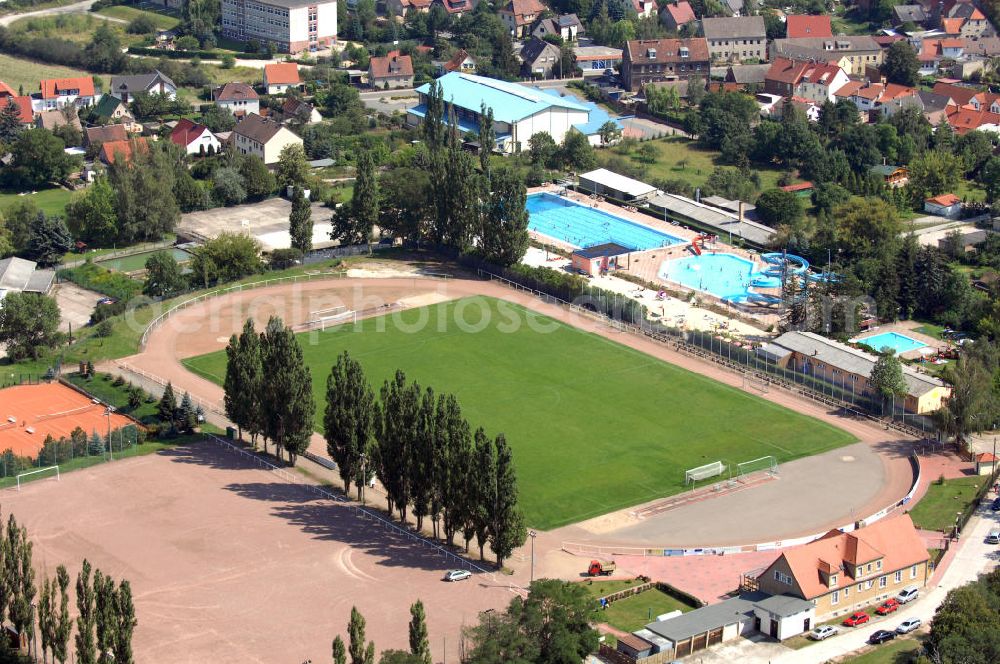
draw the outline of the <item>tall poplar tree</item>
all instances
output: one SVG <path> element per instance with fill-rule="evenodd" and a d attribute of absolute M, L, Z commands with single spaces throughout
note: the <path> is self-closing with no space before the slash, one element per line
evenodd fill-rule
<path fill-rule="evenodd" d="M 311 386 L 311 377 L 303 361 L 302 350 L 290 328 L 286 327 L 280 317 L 271 316 L 262 339 L 261 349 L 262 365 L 267 368 L 267 374 L 263 379 L 261 392 L 264 417 L 263 432 L 275 443 L 277 455 L 281 458 L 281 449 L 289 453 L 289 462 L 294 465 L 296 457 L 309 446 L 315 409 Z"/>
<path fill-rule="evenodd" d="M 430 512 L 432 495 L 434 488 L 434 466 L 436 461 L 433 455 L 436 433 L 435 399 L 433 390 L 428 387 L 422 395 L 417 413 L 412 442 L 408 450 L 407 473 L 410 479 L 412 505 L 418 531 L 422 529 L 423 520 Z"/>
<path fill-rule="evenodd" d="M 256 332 L 253 320 L 248 318 L 239 337 L 232 335 L 226 349 L 227 357 L 226 375 L 224 385 L 224 404 L 227 417 L 237 425 L 241 439 L 244 428 L 251 436 L 251 444 L 256 447 L 256 437 L 261 431 L 262 407 L 260 395 L 263 369 L 261 361 L 260 337 Z"/>
<path fill-rule="evenodd" d="M 32 554 L 33 544 L 28 540 L 26 527 L 15 528 L 16 549 L 8 549 L 8 557 L 13 555 L 15 559 L 13 565 L 18 571 L 13 583 L 17 584 L 9 613 L 10 620 L 19 634 L 24 634 L 30 644 L 34 637 L 33 628 L 35 611 L 34 606 L 34 601 L 37 590 L 35 584 L 35 573 L 32 563 Z"/>
<path fill-rule="evenodd" d="M 332 656 L 334 664 L 347 664 L 347 651 L 342 638 L 338 635 L 334 640 L 332 644 Z"/>
<path fill-rule="evenodd" d="M 361 365 L 344 351 L 332 368 L 327 380 L 326 407 L 324 418 L 324 431 L 328 453 L 337 464 L 340 476 L 344 483 L 345 493 L 349 493 L 352 482 L 356 484 L 360 500 L 362 488 L 373 464 L 371 458 L 371 447 L 375 437 L 376 417 L 377 410 L 374 394 L 368 383 Z M 365 468 L 362 468 L 362 455 L 367 455 Z"/>
<path fill-rule="evenodd" d="M 133 664 L 134 660 L 132 648 L 132 638 L 137 622 L 132 596 L 130 583 L 126 580 L 121 580 L 116 595 L 116 613 L 117 621 L 113 651 L 115 664 Z"/>
<path fill-rule="evenodd" d="M 424 606 L 420 600 L 417 600 L 410 608 L 411 619 L 409 625 L 409 645 L 411 654 L 419 658 L 422 664 L 433 664 L 430 649 L 426 617 Z"/>
<path fill-rule="evenodd" d="M 464 528 L 469 510 L 468 495 L 468 479 L 471 475 L 472 445 L 472 436 L 469 424 L 463 417 L 456 398 L 449 394 L 439 414 L 439 421 L 444 422 L 439 428 L 441 435 L 445 436 L 444 453 L 439 479 L 444 513 L 443 525 L 445 538 L 449 544 L 453 543 L 455 534 Z"/>
<path fill-rule="evenodd" d="M 516 476 L 511 449 L 502 433 L 495 438 L 496 477 L 495 492 L 489 505 L 492 509 L 489 542 L 497 560 L 497 567 L 502 567 L 503 561 L 509 557 L 515 549 L 525 542 L 527 533 L 523 517 L 518 507 L 518 492 Z"/>
<path fill-rule="evenodd" d="M 70 579 L 67 569 L 62 565 L 58 565 L 56 572 L 56 580 L 59 590 L 59 610 L 58 617 L 55 621 L 55 636 L 52 647 L 54 659 L 64 664 L 69 656 L 68 644 L 72 629 L 72 621 L 68 610 L 69 600 L 68 588 L 70 583 Z"/>
<path fill-rule="evenodd" d="M 490 192 L 482 222 L 480 237 L 480 246 L 486 260 L 501 266 L 507 267 L 519 263 L 526 253 L 529 244 L 528 227 L 528 214 L 526 210 L 526 189 L 522 178 L 510 167 L 502 167 L 493 173 Z"/>
<path fill-rule="evenodd" d="M 291 247 L 306 253 L 312 250 L 312 242 L 313 224 L 311 216 L 311 204 L 305 197 L 301 187 L 295 186 L 291 200 L 290 227 Z"/>
<path fill-rule="evenodd" d="M 484 559 L 484 549 L 489 537 L 493 512 L 492 503 L 496 494 L 496 473 L 497 465 L 494 445 L 483 429 L 479 427 L 474 434 L 475 450 L 473 471 L 471 479 L 474 499 L 471 505 L 470 526 L 476 538 L 480 559 Z"/>
<path fill-rule="evenodd" d="M 373 154 L 367 150 L 361 150 L 357 156 L 356 169 L 356 176 L 352 198 L 349 204 L 342 207 L 334 216 L 331 237 L 345 244 L 360 244 L 369 241 L 374 227 L 378 222 L 380 211 L 380 197 L 376 166 Z"/>
<path fill-rule="evenodd" d="M 98 569 L 94 572 L 93 587 L 95 598 L 95 625 L 98 662 L 104 664 L 111 661 L 110 657 L 116 640 L 117 620 L 116 616 L 117 610 L 116 591 L 113 579 Z"/>
<path fill-rule="evenodd" d="M 91 584 L 91 566 L 88 560 L 84 559 L 81 572 L 78 576 L 76 584 L 76 600 L 78 616 L 76 622 L 77 632 L 75 636 L 76 654 L 75 660 L 76 664 L 96 664 L 96 649 L 94 641 L 95 617 L 95 599 L 94 590 Z"/>
<path fill-rule="evenodd" d="M 374 664 L 374 645 L 372 641 L 366 644 L 365 625 L 365 619 L 356 607 L 352 607 L 350 620 L 348 628 L 349 636 L 349 642 L 348 651 L 351 660 L 351 664 Z"/>
<path fill-rule="evenodd" d="M 480 152 L 479 154 L 482 173 L 487 183 L 490 183 L 491 167 L 491 162 L 490 160 L 496 141 L 494 126 L 494 118 L 493 109 L 489 107 L 483 102 L 481 106 L 479 141 L 480 143 Z"/>

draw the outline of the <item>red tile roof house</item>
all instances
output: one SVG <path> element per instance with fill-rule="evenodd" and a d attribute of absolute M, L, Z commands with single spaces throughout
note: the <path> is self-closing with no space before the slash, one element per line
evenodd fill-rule
<path fill-rule="evenodd" d="M 66 104 L 74 103 L 79 107 L 91 106 L 96 100 L 94 83 L 92 77 L 76 77 L 78 78 L 54 79 L 45 79 L 40 81 L 40 97 L 33 101 L 33 107 L 35 111 L 55 109 Z"/>
<path fill-rule="evenodd" d="M 513 39 L 520 39 L 528 35 L 531 27 L 540 16 L 547 8 L 538 0 L 511 0 L 498 12 L 501 19 L 510 32 Z"/>
<path fill-rule="evenodd" d="M 835 93 L 851 81 L 842 68 L 835 64 L 797 61 L 779 57 L 773 63 L 765 76 L 764 91 L 769 94 L 774 94 L 784 97 L 795 95 L 821 104 L 825 101 L 835 101 Z"/>
<path fill-rule="evenodd" d="M 448 13 L 454 17 L 457 18 L 461 17 L 464 13 L 472 11 L 475 7 L 473 0 L 434 0 L 435 3 L 441 4 Z"/>
<path fill-rule="evenodd" d="M 675 0 L 666 4 L 660 14 L 660 22 L 669 30 L 678 31 L 682 26 L 697 20 L 691 5 L 686 1 L 679 1 Z"/>
<path fill-rule="evenodd" d="M 411 56 L 406 55 L 391 55 L 383 57 L 371 57 L 368 78 L 370 88 L 377 89 L 413 88 L 414 73 Z"/>
<path fill-rule="evenodd" d="M 863 608 L 895 596 L 907 586 L 925 587 L 930 575 L 928 552 L 908 514 L 884 518 L 870 525 L 848 533 L 833 529 L 819 539 L 804 545 L 787 549 L 755 580 L 760 590 L 775 595 L 787 594 L 815 603 L 816 621 L 828 620 Z"/>
<path fill-rule="evenodd" d="M 258 93 L 249 85 L 241 82 L 232 82 L 213 90 L 213 98 L 217 106 L 229 109 L 238 117 L 254 114 L 258 114 L 260 110 Z"/>
<path fill-rule="evenodd" d="M 270 95 L 284 93 L 289 87 L 296 88 L 301 85 L 301 81 L 298 70 L 298 65 L 294 63 L 274 63 L 265 65 L 264 70 L 264 85 L 266 92 Z"/>
<path fill-rule="evenodd" d="M 404 17 L 410 12 L 428 13 L 432 4 L 431 0 L 388 0 L 387 5 L 388 13 L 392 16 L 397 16 Z"/>
<path fill-rule="evenodd" d="M 930 214 L 953 219 L 960 217 L 962 210 L 962 200 L 953 194 L 949 193 L 925 199 L 924 206 L 924 211 Z"/>
<path fill-rule="evenodd" d="M 824 37 L 832 37 L 831 17 L 827 15 L 818 16 L 804 15 L 787 15 L 786 20 L 786 26 L 787 38 Z"/>
<path fill-rule="evenodd" d="M 216 154 L 221 148 L 221 144 L 217 137 L 205 126 L 193 122 L 186 118 L 182 118 L 170 133 L 170 141 L 186 150 L 186 154 L 197 155 Z"/>
<path fill-rule="evenodd" d="M 710 74 L 710 60 L 708 44 L 705 38 L 692 38 L 688 39 L 629 40 L 624 51 L 621 71 L 624 86 L 631 92 L 638 92 L 645 84 L 679 80 L 688 80 L 695 76 L 706 82 Z"/>
<path fill-rule="evenodd" d="M 445 73 L 456 71 L 463 73 L 475 74 L 477 65 L 476 60 L 463 49 L 459 49 L 450 59 L 442 65 L 442 69 Z"/>
<path fill-rule="evenodd" d="M 145 138 L 139 137 L 130 140 L 122 141 L 112 141 L 103 143 L 101 147 L 100 160 L 109 166 L 113 164 L 119 159 L 124 159 L 125 163 L 129 162 L 137 151 L 144 153 L 148 151 L 148 146 Z"/>
<path fill-rule="evenodd" d="M 989 128 L 995 131 L 1000 131 L 1000 115 L 984 110 L 978 111 L 970 107 L 950 107 L 945 119 L 957 134 L 962 135 L 972 130 Z"/>
<path fill-rule="evenodd" d="M 1 80 L 0 82 L 0 108 L 13 104 L 16 108 L 18 112 L 18 118 L 21 123 L 26 125 L 34 122 L 34 113 L 32 107 L 32 100 L 30 96 L 19 96 L 15 90 Z"/>

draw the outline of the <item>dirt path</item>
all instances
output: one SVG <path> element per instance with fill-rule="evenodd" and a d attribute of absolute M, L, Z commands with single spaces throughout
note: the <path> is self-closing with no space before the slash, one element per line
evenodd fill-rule
<path fill-rule="evenodd" d="M 617 332 L 592 319 L 491 282 L 456 279 L 443 280 L 424 278 L 354 279 L 350 278 L 292 284 L 239 292 L 206 301 L 176 313 L 151 333 L 145 351 L 119 361 L 119 365 L 138 369 L 172 382 L 176 390 L 187 391 L 202 401 L 221 405 L 223 392 L 220 387 L 187 371 L 180 360 L 224 348 L 230 334 L 238 332 L 248 314 L 254 318 L 260 330 L 271 314 L 281 315 L 287 324 L 298 324 L 310 320 L 311 311 L 342 305 L 357 311 L 403 301 L 442 301 L 476 295 L 482 295 L 506 300 L 731 386 L 743 390 L 742 377 L 706 360 L 689 356 L 646 338 Z M 864 420 L 844 417 L 817 403 L 775 388 L 760 397 L 847 430 L 870 448 L 873 456 L 882 467 L 869 491 L 857 493 L 823 483 L 823 464 L 813 461 L 817 491 L 839 508 L 817 520 L 817 516 L 801 510 L 788 518 L 777 537 L 789 538 L 810 534 L 835 522 L 846 522 L 878 510 L 907 493 L 913 476 L 906 456 L 912 440 Z M 746 529 L 744 543 L 775 539 L 775 533 L 766 529 L 766 537 L 754 537 L 754 523 L 774 525 L 764 516 L 772 512 L 765 503 L 754 512 L 756 488 L 740 492 L 741 514 L 760 514 L 760 519 L 739 518 Z M 585 535 L 579 524 L 538 536 L 536 560 L 549 558 L 548 553 L 558 550 L 564 538 Z M 325 455 L 325 445 L 320 435 L 315 435 L 312 450 Z M 568 569 L 566 560 L 551 560 L 554 569 Z M 692 519 L 704 521 L 704 513 L 692 509 Z M 686 507 L 670 513 L 674 524 Z M 760 499 L 765 502 L 775 499 L 764 490 Z M 722 539 L 732 544 L 731 532 Z"/>

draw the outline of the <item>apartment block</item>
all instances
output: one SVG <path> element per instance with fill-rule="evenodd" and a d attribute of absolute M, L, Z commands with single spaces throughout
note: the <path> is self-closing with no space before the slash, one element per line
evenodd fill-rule
<path fill-rule="evenodd" d="M 278 51 L 293 54 L 327 47 L 337 38 L 337 1 L 307 0 L 222 0 L 222 36 L 241 41 L 255 40 L 261 43 L 269 43 Z"/>

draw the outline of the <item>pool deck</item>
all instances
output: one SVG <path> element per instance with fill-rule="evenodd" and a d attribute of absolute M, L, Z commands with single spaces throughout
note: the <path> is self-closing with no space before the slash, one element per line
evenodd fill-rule
<path fill-rule="evenodd" d="M 941 351 L 951 348 L 950 342 L 933 337 L 915 330 L 923 324 L 916 321 L 909 320 L 890 323 L 871 328 L 853 338 L 858 342 L 864 343 L 866 339 L 888 333 L 896 333 L 911 338 L 924 344 L 929 348 Z M 920 352 L 925 349 L 919 348 L 899 354 L 900 358 L 908 360 L 917 360 L 927 356 L 927 352 Z"/>

